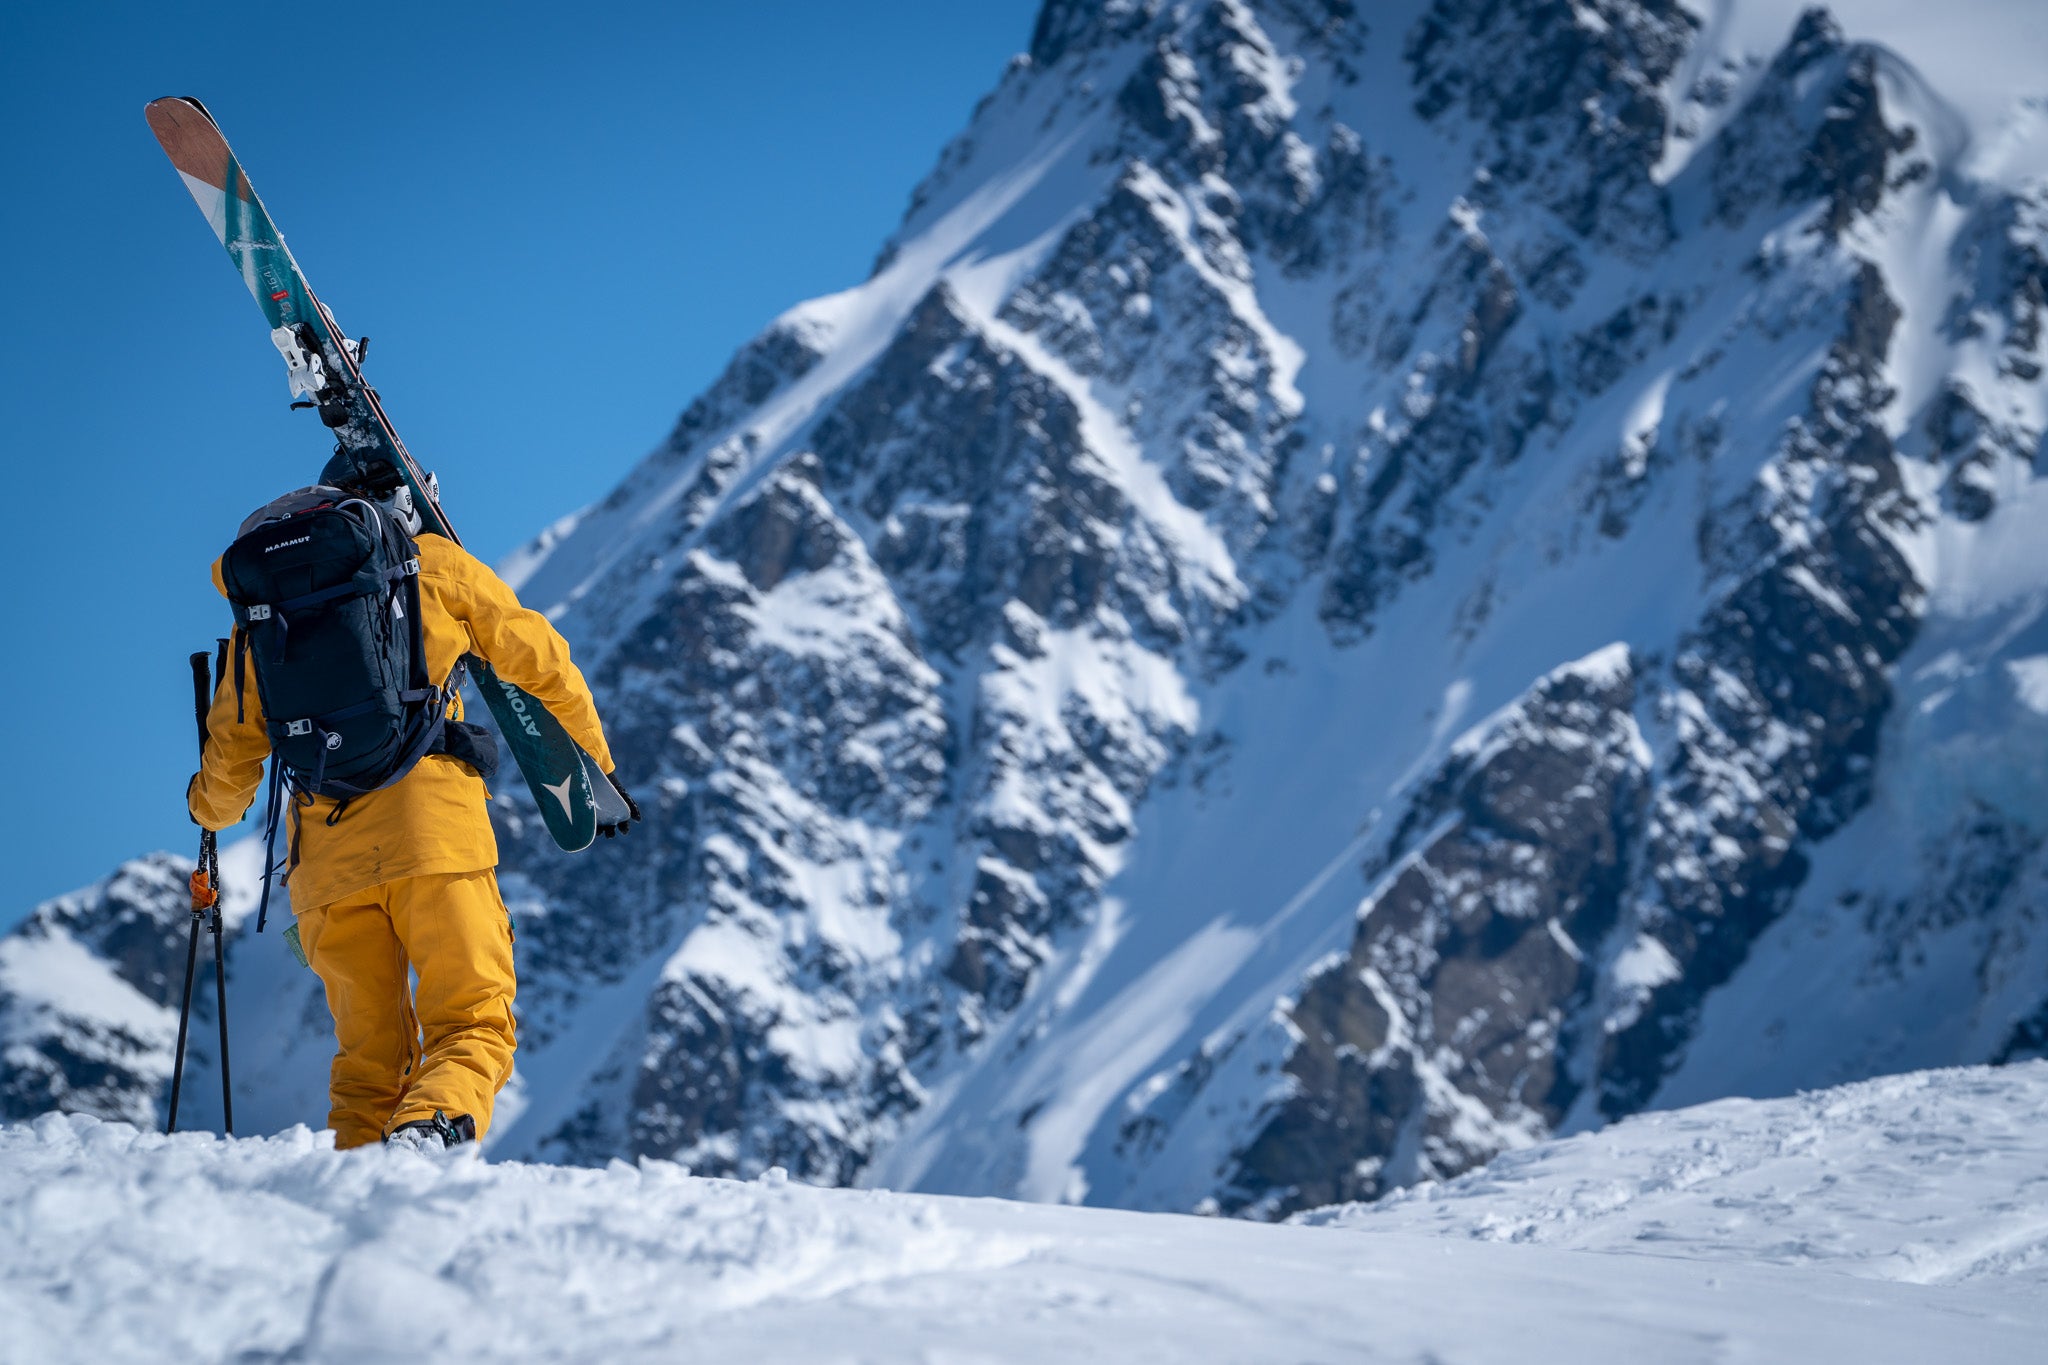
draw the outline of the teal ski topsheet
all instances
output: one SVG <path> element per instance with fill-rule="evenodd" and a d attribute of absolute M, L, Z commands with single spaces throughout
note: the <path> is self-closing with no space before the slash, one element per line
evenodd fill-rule
<path fill-rule="evenodd" d="M 150 126 L 269 321 L 273 339 L 287 363 L 293 392 L 312 401 L 342 447 L 389 460 L 409 483 L 428 529 L 458 540 L 429 484 L 391 425 L 374 390 L 361 378 L 359 346 L 345 337 L 311 289 L 211 115 L 193 98 L 165 97 L 145 106 Z M 557 844 L 572 852 L 592 843 L 598 825 L 624 818 L 627 806 L 612 784 L 536 698 L 500 678 L 481 660 L 472 660 L 472 674 Z"/>

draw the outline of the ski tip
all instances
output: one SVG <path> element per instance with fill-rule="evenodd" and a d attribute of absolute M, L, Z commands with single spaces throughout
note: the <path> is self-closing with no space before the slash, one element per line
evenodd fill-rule
<path fill-rule="evenodd" d="M 252 198 L 237 170 L 223 135 L 204 107 L 190 97 L 165 97 L 150 101 L 144 109 L 151 130 L 176 168 L 188 177 L 225 193 L 232 184 L 235 194 L 244 199 Z"/>
<path fill-rule="evenodd" d="M 166 96 L 149 101 L 145 106 L 146 119 L 160 140 L 168 144 L 171 139 L 190 135 L 194 130 L 205 129 L 218 136 L 218 126 L 203 104 L 193 96 Z"/>

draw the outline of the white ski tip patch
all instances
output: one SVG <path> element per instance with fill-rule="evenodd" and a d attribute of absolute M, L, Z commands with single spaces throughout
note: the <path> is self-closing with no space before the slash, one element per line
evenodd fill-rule
<path fill-rule="evenodd" d="M 179 175 L 219 240 L 225 244 L 227 223 L 226 191 L 179 169 Z"/>
<path fill-rule="evenodd" d="M 570 805 L 568 792 L 574 781 L 573 774 L 558 784 L 539 784 L 557 799 L 566 817 L 573 819 L 573 812 Z"/>

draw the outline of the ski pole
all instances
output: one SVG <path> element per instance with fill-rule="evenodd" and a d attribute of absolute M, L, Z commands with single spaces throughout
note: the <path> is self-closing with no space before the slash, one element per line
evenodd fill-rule
<path fill-rule="evenodd" d="M 223 1129 L 226 1136 L 233 1136 L 223 915 L 219 901 L 220 879 L 217 851 L 217 835 L 207 830 L 202 837 L 202 849 L 211 896 L 211 932 L 214 940 L 223 1109 Z M 215 682 L 226 680 L 229 641 L 221 638 L 217 643 L 214 677 Z M 204 754 L 206 718 L 211 692 L 208 687 L 206 701 L 201 701 L 195 691 L 195 703 L 199 726 L 202 759 Z M 195 685 L 204 673 L 203 653 L 193 655 Z"/>
<path fill-rule="evenodd" d="M 222 911 L 219 901 L 219 877 L 216 836 L 209 831 L 202 838 L 202 854 L 206 869 L 211 932 L 215 952 L 217 1009 L 220 1049 L 224 1135 L 233 1136 L 233 1127 L 228 1038 L 227 1003 Z"/>
<path fill-rule="evenodd" d="M 231 1087 L 229 1077 L 223 926 L 219 904 L 217 842 L 214 832 L 202 831 L 199 859 L 190 883 L 192 919 L 166 1131 L 175 1133 L 189 1028 L 192 988 L 196 970 L 196 956 L 202 918 L 208 918 L 215 949 L 217 1008 L 220 1029 L 224 1132 L 232 1136 Z M 206 741 L 206 717 L 211 692 L 207 655 L 202 651 L 189 656 L 194 691 L 195 711 L 202 760 Z"/>
<path fill-rule="evenodd" d="M 181 1093 L 198 944 L 203 910 L 201 889 L 212 838 L 211 831 L 202 831 L 199 862 L 191 881 L 191 917 L 186 969 L 184 977 L 166 1129 L 167 1134 L 175 1132 Z M 200 750 L 203 759 L 206 735 L 205 715 L 206 655 L 196 652 L 188 658 L 192 674 Z"/>
<path fill-rule="evenodd" d="M 201 911 L 197 901 L 197 890 L 195 884 L 187 960 L 175 1053 L 166 1132 L 174 1133 L 176 1128 L 191 1003 L 191 990 L 196 967 L 196 959 L 201 923 Z M 202 835 L 202 860 L 207 836 Z M 195 881 L 199 874 L 195 871 Z"/>

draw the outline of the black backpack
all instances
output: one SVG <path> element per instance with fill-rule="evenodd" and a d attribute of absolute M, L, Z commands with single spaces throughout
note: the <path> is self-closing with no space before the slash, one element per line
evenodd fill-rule
<path fill-rule="evenodd" d="M 223 581 L 238 625 L 234 669 L 239 716 L 246 659 L 252 664 L 275 760 L 293 792 L 348 800 L 397 782 L 426 754 L 441 747 L 447 700 L 459 686 L 462 668 L 441 687 L 428 678 L 421 619 L 417 545 L 408 530 L 377 504 L 317 484 L 277 499 L 248 518 L 222 560 Z"/>

